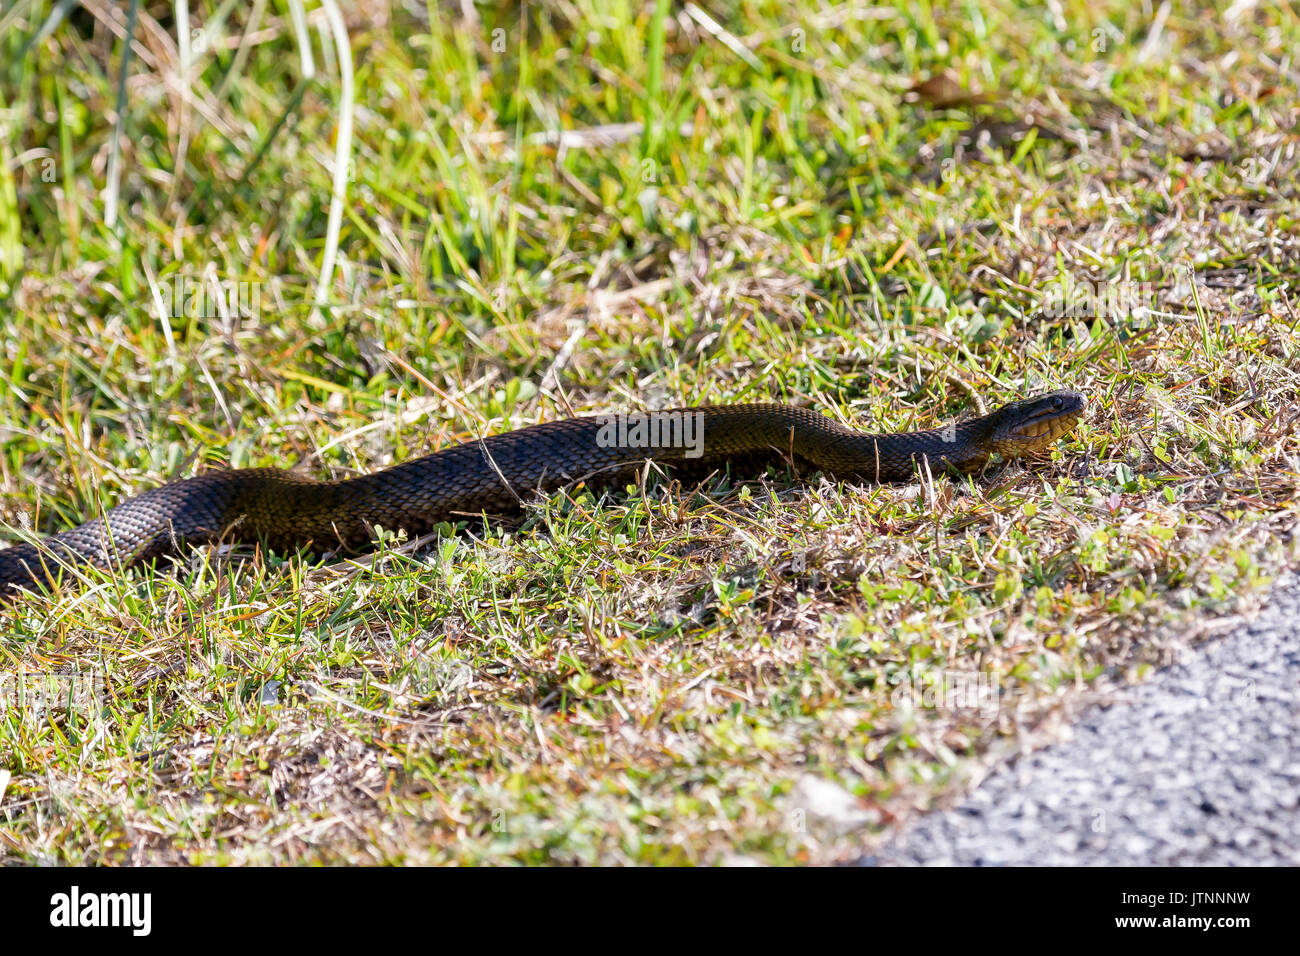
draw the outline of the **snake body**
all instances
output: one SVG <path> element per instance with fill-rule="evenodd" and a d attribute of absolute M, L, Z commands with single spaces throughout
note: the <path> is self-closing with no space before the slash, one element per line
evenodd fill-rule
<path fill-rule="evenodd" d="M 993 413 L 942 428 L 894 434 L 864 434 L 807 409 L 777 403 L 707 406 L 625 416 L 591 416 L 554 421 L 455 446 L 375 473 L 338 481 L 320 481 L 275 467 L 211 472 L 142 492 L 91 521 L 33 543 L 22 543 L 0 550 L 0 598 L 21 587 L 57 582 L 62 569 L 83 567 L 122 568 L 192 545 L 260 541 L 277 550 L 359 548 L 373 540 L 375 527 L 420 534 L 441 521 L 514 510 L 533 492 L 548 493 L 579 481 L 612 486 L 635 477 L 649 460 L 680 474 L 706 474 L 723 466 L 747 466 L 762 460 L 801 463 L 839 477 L 885 482 L 911 479 L 923 460 L 935 475 L 948 470 L 966 474 L 980 470 L 995 452 L 1012 459 L 1041 449 L 1070 429 L 1083 413 L 1084 399 L 1077 392 L 1061 391 L 1007 404 Z"/>

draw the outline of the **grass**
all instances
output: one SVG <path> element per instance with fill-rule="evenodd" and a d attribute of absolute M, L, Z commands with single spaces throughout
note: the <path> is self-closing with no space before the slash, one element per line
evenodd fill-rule
<path fill-rule="evenodd" d="M 928 425 L 1047 386 L 1085 391 L 1088 419 L 1042 461 L 995 465 L 972 481 L 873 487 L 781 473 L 597 495 L 581 488 L 425 542 L 392 541 L 360 563 L 214 549 L 127 575 L 98 577 L 0 609 L 4 674 L 91 674 L 103 708 L 11 706 L 0 714 L 0 860 L 26 863 L 823 862 L 855 858 L 919 812 L 954 798 L 991 763 L 1044 740 L 1083 703 L 1136 679 L 1256 600 L 1295 553 L 1297 458 L 1296 15 L 1287 5 L 1177 5 L 1155 17 L 1128 3 L 914 5 L 714 4 L 656 12 L 649 4 L 535 3 L 518 10 L 356 3 L 344 11 L 355 71 L 354 146 L 328 308 L 313 310 L 334 175 L 339 63 L 322 45 L 323 10 L 308 11 L 318 78 L 303 82 L 289 6 L 276 0 L 245 10 L 198 2 L 194 74 L 180 83 L 171 6 L 142 3 L 125 88 L 118 223 L 106 227 L 103 208 L 126 11 L 95 2 L 31 43 L 54 3 L 19 2 L 0 31 L 0 270 L 7 320 L 0 366 L 0 516 L 11 538 L 60 530 L 146 487 L 209 468 L 288 464 L 335 477 L 378 468 L 448 443 L 574 413 L 765 399 L 799 402 L 871 429 Z M 189 316 L 159 306 L 164 283 L 255 282 L 259 311 Z M 937 693 L 968 675 L 996 688 L 992 700 Z M 816 780 L 852 794 L 849 814 L 826 811 Z M 943 98 L 918 81 L 945 74 L 956 83 Z"/>

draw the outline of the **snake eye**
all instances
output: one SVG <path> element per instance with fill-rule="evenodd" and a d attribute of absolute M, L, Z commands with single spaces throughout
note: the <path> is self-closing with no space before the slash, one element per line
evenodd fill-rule
<path fill-rule="evenodd" d="M 1053 408 L 1058 410 L 1062 408 L 1064 404 L 1063 398 L 1059 396 L 1055 396 L 1053 400 Z"/>

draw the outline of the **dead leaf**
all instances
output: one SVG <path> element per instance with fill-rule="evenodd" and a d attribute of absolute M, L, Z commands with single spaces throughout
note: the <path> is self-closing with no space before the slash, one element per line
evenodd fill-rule
<path fill-rule="evenodd" d="M 953 68 L 949 67 L 926 79 L 915 83 L 904 96 L 905 102 L 919 102 L 935 108 L 946 108 L 987 102 L 991 99 L 977 88 L 969 90 L 963 87 L 959 76 Z"/>

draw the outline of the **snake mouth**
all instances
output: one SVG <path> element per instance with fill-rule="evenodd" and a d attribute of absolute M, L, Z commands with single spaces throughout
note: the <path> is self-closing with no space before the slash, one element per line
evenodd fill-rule
<path fill-rule="evenodd" d="M 1021 437 L 1031 439 L 1052 440 L 1066 433 L 1079 417 L 1077 413 L 1063 413 L 1045 414 L 1013 427 L 1012 433 Z"/>
<path fill-rule="evenodd" d="M 1040 450 L 1056 439 L 1068 433 L 1083 415 L 1084 397 L 1077 392 L 1061 391 L 1007 406 L 1007 418 L 1000 438 L 994 439 L 999 451 L 1021 454 Z"/>

